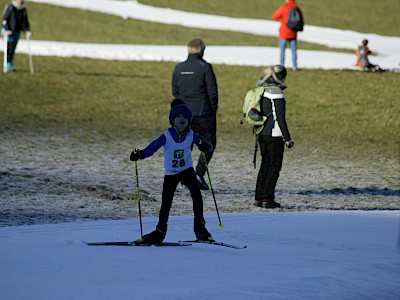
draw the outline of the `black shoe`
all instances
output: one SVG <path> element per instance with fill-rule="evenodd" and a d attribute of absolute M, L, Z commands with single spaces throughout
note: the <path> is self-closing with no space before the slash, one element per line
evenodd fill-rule
<path fill-rule="evenodd" d="M 254 206 L 258 207 L 262 207 L 262 201 L 260 200 L 255 200 L 254 205 Z"/>
<path fill-rule="evenodd" d="M 206 182 L 203 176 L 197 175 L 196 175 L 199 187 L 202 190 L 209 190 L 209 187 Z"/>
<path fill-rule="evenodd" d="M 160 244 L 165 239 L 166 231 L 167 230 L 162 230 L 157 227 L 156 226 L 156 230 L 148 234 L 145 235 L 144 234 L 142 238 L 135 241 L 136 243 L 151 244 Z"/>
<path fill-rule="evenodd" d="M 204 241 L 206 241 L 213 242 L 214 240 L 211 234 L 206 230 L 206 232 L 205 233 L 201 233 L 197 232 L 195 233 L 197 240 Z"/>
<path fill-rule="evenodd" d="M 276 203 L 273 199 L 271 202 L 278 208 L 282 207 L 281 206 L 281 204 L 277 202 Z"/>
<path fill-rule="evenodd" d="M 270 209 L 279 208 L 281 207 L 281 205 L 273 200 L 264 199 L 262 200 L 261 201 L 261 207 L 266 208 L 272 208 Z"/>
<path fill-rule="evenodd" d="M 208 232 L 205 226 L 205 222 L 204 219 L 200 219 L 196 220 L 195 218 L 194 226 L 194 230 L 196 237 L 198 240 L 207 241 L 214 241 L 211 234 Z"/>

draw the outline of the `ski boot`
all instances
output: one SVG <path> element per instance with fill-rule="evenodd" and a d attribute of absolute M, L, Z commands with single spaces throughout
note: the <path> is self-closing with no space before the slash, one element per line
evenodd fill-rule
<path fill-rule="evenodd" d="M 142 238 L 135 241 L 135 244 L 161 244 L 165 238 L 167 229 L 167 227 L 163 228 L 157 225 L 156 229 L 152 232 L 143 236 Z"/>
<path fill-rule="evenodd" d="M 194 224 L 194 230 L 197 240 L 213 242 L 214 240 L 212 236 L 207 230 L 205 226 L 205 221 L 202 217 L 201 219 L 195 219 Z"/>
<path fill-rule="evenodd" d="M 254 205 L 255 206 L 265 208 L 269 208 L 273 209 L 275 208 L 279 208 L 281 207 L 280 203 L 278 203 L 273 200 L 265 199 L 261 199 L 263 200 L 255 200 Z"/>

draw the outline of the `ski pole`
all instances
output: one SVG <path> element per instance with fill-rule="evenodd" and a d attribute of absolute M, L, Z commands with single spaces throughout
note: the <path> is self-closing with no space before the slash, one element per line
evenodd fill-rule
<path fill-rule="evenodd" d="M 136 179 L 137 195 L 138 207 L 139 213 L 140 227 L 141 237 L 143 238 L 142 220 L 141 205 L 140 200 L 141 202 L 141 197 L 139 184 L 138 167 L 137 161 L 135 161 Z"/>
<path fill-rule="evenodd" d="M 29 35 L 26 36 L 28 48 L 28 53 L 30 69 L 30 73 L 33 74 L 34 74 L 34 69 L 32 56 L 31 51 L 30 43 L 30 39 Z"/>
<path fill-rule="evenodd" d="M 214 191 L 212 184 L 211 179 L 208 168 L 208 165 L 206 159 L 205 154 L 206 153 L 202 152 L 202 156 L 204 160 L 206 170 L 210 186 L 210 187 L 212 194 L 216 210 L 219 222 L 219 228 L 223 228 L 224 225 L 223 224 L 221 221 L 217 204 L 215 196 Z"/>
<path fill-rule="evenodd" d="M 3 60 L 3 72 L 6 73 L 7 73 L 7 60 L 8 40 L 8 36 L 6 28 L 7 21 L 5 20 L 4 19 L 2 26 L 3 24 L 2 30 L 4 31 L 3 38 L 3 51 L 4 55 Z"/>

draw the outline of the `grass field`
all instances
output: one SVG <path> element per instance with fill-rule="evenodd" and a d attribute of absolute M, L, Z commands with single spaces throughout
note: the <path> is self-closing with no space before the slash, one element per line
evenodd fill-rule
<path fill-rule="evenodd" d="M 382 0 L 380 1 L 368 0 L 363 1 L 359 0 L 352 1 L 344 0 L 298 0 L 297 3 L 302 9 L 306 23 L 318 26 L 353 30 L 366 33 L 372 32 L 384 35 L 400 36 L 400 30 L 396 16 L 400 15 L 400 7 L 395 0 Z M 183 0 L 176 1 L 164 0 L 141 0 L 140 2 L 145 4 L 176 9 L 181 10 L 243 18 L 266 19 L 270 20 L 272 14 L 278 7 L 284 3 L 284 0 L 269 1 L 261 0 L 244 1 L 236 0 L 227 2 L 226 0 L 205 0 L 201 1 Z"/>
<path fill-rule="evenodd" d="M 170 87 L 171 73 L 175 64 L 164 62 L 117 62 L 85 59 L 34 57 L 36 73 L 33 77 L 28 72 L 28 58 L 17 54 L 16 65 L 18 72 L 1 77 L 1 104 L 0 128 L 24 128 L 29 131 L 38 128 L 49 130 L 61 129 L 94 131 L 111 138 L 129 138 L 133 135 L 159 131 L 167 126 L 168 103 L 171 99 Z M 288 122 L 296 145 L 306 153 L 318 149 L 325 151 L 365 157 L 370 155 L 397 159 L 399 151 L 400 106 L 398 100 L 399 74 L 371 74 L 349 71 L 303 70 L 296 73 L 290 72 L 287 80 Z M 210 43 L 267 45 L 268 38 L 242 34 L 200 30 L 124 19 L 102 14 L 33 3 L 27 3 L 35 39 L 120 43 L 185 44 L 192 36 L 200 36 Z M 219 136 L 223 139 L 232 140 L 239 138 L 252 140 L 249 127 L 239 125 L 241 105 L 244 93 L 253 86 L 263 68 L 216 65 L 215 69 L 219 84 L 220 98 L 220 109 L 218 115 Z M 262 14 L 263 1 L 253 1 L 251 6 L 243 5 L 243 1 L 230 1 L 230 6 L 223 6 L 220 1 L 206 1 L 200 6 L 190 3 L 191 10 L 243 17 L 261 18 L 264 13 L 269 15 L 273 8 L 268 6 Z M 304 11 L 309 10 L 309 19 L 313 24 L 326 26 L 326 18 L 316 19 L 315 10 L 323 11 L 329 1 L 314 1 L 304 2 Z M 374 15 L 382 20 L 373 28 L 378 32 L 389 35 L 397 33 L 387 28 L 392 18 L 384 18 L 379 14 Z M 365 25 L 363 19 L 352 17 L 351 29 L 361 30 Z M 171 7 L 187 9 L 190 1 L 167 1 Z M 337 15 L 333 23 L 347 23 L 348 14 Z M 397 10 L 390 10 L 390 1 L 381 1 L 379 6 L 387 8 L 388 17 Z M 342 10 L 353 11 L 352 4 L 342 1 Z M 166 1 L 148 0 L 142 2 L 157 5 L 166 5 Z M 364 1 L 366 6 L 375 7 L 372 1 Z M 320 49 L 320 46 L 309 44 L 310 48 Z"/>

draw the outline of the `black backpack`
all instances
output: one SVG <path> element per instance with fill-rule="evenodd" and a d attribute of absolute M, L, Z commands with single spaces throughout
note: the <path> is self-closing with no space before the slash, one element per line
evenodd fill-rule
<path fill-rule="evenodd" d="M 287 24 L 286 24 L 288 28 L 296 32 L 299 31 L 303 31 L 304 23 L 302 15 L 298 7 L 294 8 L 292 8 L 289 13 L 288 20 Z"/>

